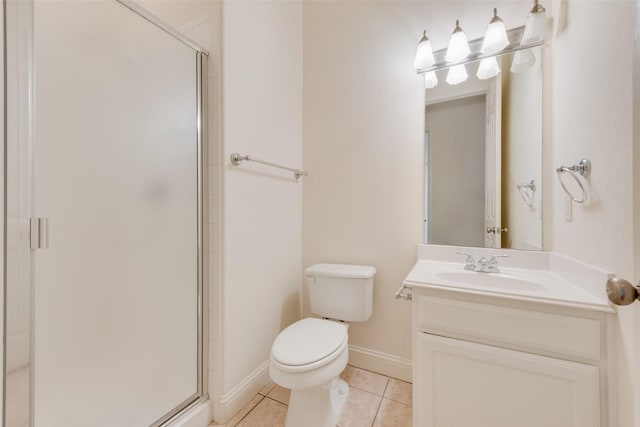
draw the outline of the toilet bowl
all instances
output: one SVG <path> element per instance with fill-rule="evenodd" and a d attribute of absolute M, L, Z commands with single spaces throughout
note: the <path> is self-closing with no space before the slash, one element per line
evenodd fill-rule
<path fill-rule="evenodd" d="M 279 334 L 272 347 L 270 370 L 270 376 L 275 383 L 291 390 L 285 427 L 335 427 L 348 397 L 348 386 L 339 376 L 346 366 L 348 359 L 348 337 L 346 324 L 323 319 L 305 318 L 293 324 Z"/>
<path fill-rule="evenodd" d="M 270 366 L 270 376 L 275 383 L 291 390 L 291 394 L 284 427 L 335 427 L 348 398 L 349 388 L 345 381 L 339 378 L 348 361 L 348 324 L 344 321 L 365 321 L 370 317 L 372 309 L 373 276 L 376 270 L 369 266 L 330 264 L 317 264 L 306 269 L 305 274 L 308 280 L 312 313 L 324 318 L 305 318 L 289 326 L 278 335 L 272 346 Z"/>

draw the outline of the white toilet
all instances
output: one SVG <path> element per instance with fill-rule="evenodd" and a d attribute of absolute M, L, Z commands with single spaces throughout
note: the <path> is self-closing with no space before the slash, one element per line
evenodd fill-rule
<path fill-rule="evenodd" d="M 366 321 L 372 313 L 373 277 L 376 271 L 374 267 L 354 265 L 330 264 L 316 264 L 306 269 L 305 273 L 308 283 L 312 313 L 324 318 L 305 318 L 289 326 L 278 335 L 273 344 L 271 353 L 270 376 L 275 383 L 283 387 L 291 389 L 291 393 L 285 427 L 335 427 L 348 397 L 348 386 L 339 376 L 346 366 L 348 359 L 348 324 L 343 322 L 358 321 Z"/>

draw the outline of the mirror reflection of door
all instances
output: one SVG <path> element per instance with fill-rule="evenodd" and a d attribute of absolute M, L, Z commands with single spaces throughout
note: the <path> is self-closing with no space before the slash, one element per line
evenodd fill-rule
<path fill-rule="evenodd" d="M 429 136 L 425 149 L 428 159 L 436 159 L 428 165 L 427 178 L 429 185 L 427 224 L 427 243 L 467 246 L 485 246 L 484 216 L 485 200 L 485 97 L 483 94 L 439 102 L 428 106 L 426 116 L 426 126 Z"/>

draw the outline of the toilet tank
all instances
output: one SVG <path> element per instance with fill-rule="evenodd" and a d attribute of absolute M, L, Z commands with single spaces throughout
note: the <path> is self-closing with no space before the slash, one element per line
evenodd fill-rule
<path fill-rule="evenodd" d="M 315 264 L 305 269 L 305 275 L 308 281 L 311 310 L 313 314 L 327 318 L 348 321 L 365 321 L 371 316 L 373 296 L 373 278 L 377 269 L 371 266 L 336 264 Z"/>

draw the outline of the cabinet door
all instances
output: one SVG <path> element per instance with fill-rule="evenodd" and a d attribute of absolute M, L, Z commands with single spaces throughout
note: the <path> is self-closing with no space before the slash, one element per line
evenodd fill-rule
<path fill-rule="evenodd" d="M 414 380 L 415 393 L 414 402 L 414 427 L 600 427 L 598 372 L 597 367 L 427 334 L 418 333 Z"/>

